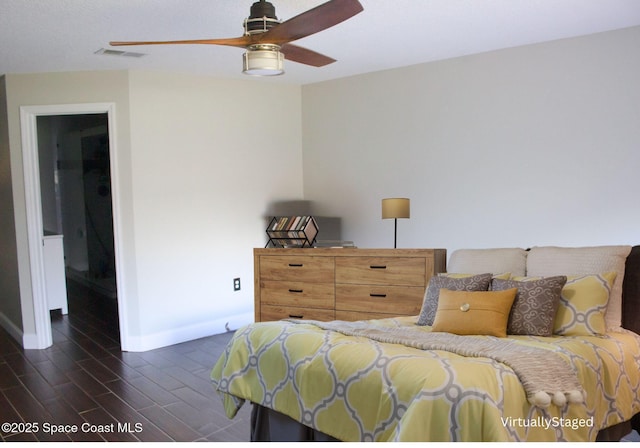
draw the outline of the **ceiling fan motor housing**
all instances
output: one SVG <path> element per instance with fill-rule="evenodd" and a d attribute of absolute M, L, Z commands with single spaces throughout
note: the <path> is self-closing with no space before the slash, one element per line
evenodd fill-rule
<path fill-rule="evenodd" d="M 277 18 L 275 12 L 275 8 L 273 4 L 266 1 L 262 0 L 252 4 L 250 11 L 250 16 L 244 21 L 245 34 L 252 34 L 265 32 L 275 25 L 279 24 L 280 22 Z"/>

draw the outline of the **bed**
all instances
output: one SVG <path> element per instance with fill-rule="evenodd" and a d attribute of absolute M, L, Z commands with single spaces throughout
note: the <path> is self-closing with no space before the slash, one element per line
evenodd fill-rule
<path fill-rule="evenodd" d="M 580 441 L 617 440 L 640 425 L 640 246 L 600 246 L 580 248 L 545 247 L 459 250 L 450 255 L 448 274 L 431 278 L 420 316 L 353 322 L 284 321 L 255 323 L 238 329 L 212 370 L 211 377 L 230 419 L 246 401 L 253 403 L 251 437 L 255 441 L 337 440 L 346 441 Z M 472 286 L 481 276 L 485 284 Z"/>

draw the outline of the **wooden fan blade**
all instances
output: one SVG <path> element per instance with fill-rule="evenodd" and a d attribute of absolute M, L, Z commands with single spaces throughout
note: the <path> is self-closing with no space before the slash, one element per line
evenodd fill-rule
<path fill-rule="evenodd" d="M 269 31 L 257 35 L 255 40 L 259 43 L 270 43 L 280 45 L 303 38 L 336 25 L 352 17 L 362 11 L 363 7 L 358 0 L 331 0 L 281 23 L 273 26 Z"/>
<path fill-rule="evenodd" d="M 285 55 L 286 60 L 290 60 L 296 62 L 316 67 L 321 67 L 337 61 L 334 59 L 329 57 L 308 49 L 292 44 L 283 44 L 280 51 Z"/>
<path fill-rule="evenodd" d="M 109 45 L 114 46 L 152 45 L 175 44 L 198 44 L 221 45 L 239 47 L 245 48 L 252 43 L 251 36 L 243 36 L 238 38 L 216 39 L 184 40 L 174 41 L 155 41 L 109 42 Z"/>

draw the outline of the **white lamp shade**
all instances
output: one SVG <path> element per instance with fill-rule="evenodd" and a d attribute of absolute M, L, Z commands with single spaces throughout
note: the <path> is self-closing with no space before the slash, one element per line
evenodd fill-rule
<path fill-rule="evenodd" d="M 388 198 L 386 199 L 382 199 L 382 219 L 405 218 L 410 218 L 410 199 L 406 198 Z"/>
<path fill-rule="evenodd" d="M 248 50 L 243 56 L 243 73 L 256 76 L 276 76 L 284 73 L 284 56 L 280 51 L 272 49 L 258 49 L 254 50 Z"/>

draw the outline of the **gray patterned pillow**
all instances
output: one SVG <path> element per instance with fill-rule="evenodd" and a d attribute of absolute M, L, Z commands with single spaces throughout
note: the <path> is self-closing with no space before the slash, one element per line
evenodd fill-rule
<path fill-rule="evenodd" d="M 552 336 L 554 327 L 554 323 L 560 300 L 562 290 L 567 280 L 567 276 L 555 276 L 522 281 L 493 279 L 490 286 L 492 290 L 503 290 L 517 287 L 517 293 L 509 317 L 507 328 L 507 334 L 520 335 Z"/>
<path fill-rule="evenodd" d="M 489 287 L 492 277 L 492 273 L 485 273 L 466 277 L 458 278 L 439 276 L 432 277 L 426 290 L 421 311 L 416 325 L 433 325 L 434 320 L 438 305 L 440 289 L 443 288 L 456 291 L 487 291 Z"/>

